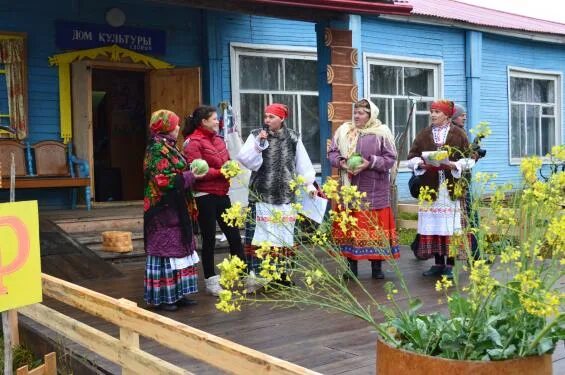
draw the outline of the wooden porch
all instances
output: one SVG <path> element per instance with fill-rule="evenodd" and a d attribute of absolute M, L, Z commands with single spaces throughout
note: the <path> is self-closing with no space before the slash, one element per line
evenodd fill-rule
<path fill-rule="evenodd" d="M 375 351 L 376 333 L 367 327 L 365 323 L 339 314 L 332 314 L 312 308 L 301 309 L 273 310 L 266 306 L 249 307 L 240 312 L 227 315 L 214 309 L 215 298 L 200 291 L 196 296 L 198 305 L 169 313 L 157 311 L 158 313 L 193 327 L 316 371 L 325 374 L 374 374 L 376 357 Z M 58 256 L 68 255 L 71 250 L 63 245 L 66 253 L 57 255 L 53 249 L 49 255 L 43 254 L 43 271 L 58 276 L 65 275 L 75 283 L 115 298 L 126 298 L 143 307 L 143 282 L 144 262 L 143 255 L 103 260 L 98 256 L 98 266 L 89 268 L 89 272 L 79 272 L 84 263 L 93 263 L 98 250 L 87 252 L 88 243 L 75 258 L 75 273 L 59 269 L 57 265 L 71 267 L 64 262 L 58 263 Z M 40 213 L 42 225 L 42 252 L 44 247 L 44 232 L 57 229 L 47 225 L 53 221 L 72 223 L 79 229 L 83 225 L 84 232 L 77 231 L 69 236 L 77 238 L 86 237 L 85 233 L 96 233 L 88 223 L 98 220 L 97 226 L 104 222 L 111 226 L 136 224 L 141 212 L 141 206 L 103 208 L 90 211 L 58 211 Z M 400 267 L 412 292 L 424 302 L 424 311 L 442 310 L 444 306 L 438 304 L 438 295 L 434 288 L 435 280 L 421 277 L 421 273 L 429 267 L 429 262 L 416 261 L 409 248 L 403 247 L 401 253 Z M 222 372 L 204 363 L 189 358 L 164 347 L 149 339 L 141 339 L 141 349 L 197 374 L 217 374 Z M 115 337 L 119 337 L 119 329 L 110 323 L 53 300 L 46 299 L 46 305 Z M 369 262 L 360 262 L 360 279 L 378 301 L 386 301 L 385 294 L 382 288 L 384 281 L 371 280 Z M 68 348 L 76 351 L 107 373 L 121 373 L 118 366 L 72 343 L 65 343 Z M 554 355 L 554 374 L 565 374 L 565 349 L 561 343 Z M 22 322 L 45 334 L 53 336 L 52 332 L 23 317 Z M 395 281 L 397 277 L 387 265 L 384 270 L 388 280 Z M 201 276 L 199 283 L 200 290 L 204 291 L 204 283 Z M 219 253 L 216 258 L 218 263 L 226 253 Z M 80 248 L 80 242 L 74 238 L 74 243 Z M 51 257 L 47 263 L 45 257 Z"/>

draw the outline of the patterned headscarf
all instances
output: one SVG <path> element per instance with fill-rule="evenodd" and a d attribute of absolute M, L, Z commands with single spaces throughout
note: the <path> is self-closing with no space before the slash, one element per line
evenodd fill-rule
<path fill-rule="evenodd" d="M 152 134 L 167 134 L 174 130 L 179 124 L 180 119 L 174 112 L 167 110 L 162 109 L 156 111 L 152 113 L 150 121 L 150 129 Z"/>
<path fill-rule="evenodd" d="M 432 111 L 434 109 L 443 112 L 447 117 L 451 118 L 454 112 L 454 103 L 453 101 L 445 100 L 437 100 L 433 102 L 432 101 L 431 107 Z"/>

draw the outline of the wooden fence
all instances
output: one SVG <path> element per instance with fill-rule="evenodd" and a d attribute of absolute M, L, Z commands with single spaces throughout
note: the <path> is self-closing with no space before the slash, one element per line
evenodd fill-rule
<path fill-rule="evenodd" d="M 36 304 L 18 309 L 19 313 L 51 329 L 122 367 L 122 374 L 191 374 L 190 372 L 142 350 L 139 344 L 139 335 L 152 339 L 164 346 L 207 363 L 227 373 L 242 374 L 319 374 L 313 371 L 194 328 L 138 307 L 136 303 L 125 299 L 116 299 L 48 275 L 42 274 L 43 294 L 119 326 L 120 332 L 119 338 L 114 337 L 60 313 L 42 304 Z"/>

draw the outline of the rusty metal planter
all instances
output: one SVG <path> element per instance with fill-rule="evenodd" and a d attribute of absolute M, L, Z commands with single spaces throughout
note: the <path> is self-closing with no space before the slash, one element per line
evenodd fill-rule
<path fill-rule="evenodd" d="M 453 360 L 430 356 L 423 355 L 416 353 L 394 348 L 379 339 L 377 342 L 377 366 L 376 364 L 377 375 L 397 375 L 401 374 L 420 375 L 440 374 L 461 375 L 552 375 L 552 364 L 551 355 L 534 356 L 502 361 L 475 361 Z"/>

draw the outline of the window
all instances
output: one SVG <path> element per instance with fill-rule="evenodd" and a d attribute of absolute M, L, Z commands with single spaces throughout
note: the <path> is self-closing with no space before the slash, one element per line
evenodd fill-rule
<path fill-rule="evenodd" d="M 26 57 L 26 34 L 13 32 L 0 32 L 0 138 L 13 138 L 24 139 L 27 135 L 28 131 L 27 108 L 27 80 Z"/>
<path fill-rule="evenodd" d="M 10 124 L 7 87 L 6 82 L 6 77 L 4 64 L 0 63 L 0 126 L 4 126 L 9 127 Z M 8 133 L 3 134 L 0 130 L 0 137 L 7 135 Z"/>
<path fill-rule="evenodd" d="M 315 49 L 275 49 L 258 46 L 232 44 L 232 83 L 234 107 L 240 116 L 242 136 L 245 140 L 253 129 L 261 127 L 263 123 L 263 110 L 266 105 L 273 102 L 279 102 L 285 104 L 289 107 L 289 118 L 285 121 L 288 126 L 299 133 L 306 149 L 313 163 L 319 165 L 321 158 L 318 100 L 317 65 Z"/>
<path fill-rule="evenodd" d="M 560 75 L 553 75 L 509 69 L 509 78 L 510 132 L 510 151 L 511 159 L 517 159 L 527 156 L 544 156 L 550 152 L 552 147 L 560 143 L 559 124 L 560 104 Z"/>
<path fill-rule="evenodd" d="M 405 160 L 412 142 L 417 133 L 429 124 L 429 107 L 432 101 L 440 96 L 440 72 L 441 62 L 424 62 L 394 59 L 387 57 L 374 57 L 367 55 L 365 64 L 369 77 L 365 77 L 366 89 L 372 102 L 378 106 L 380 111 L 379 119 L 390 127 L 395 137 L 400 160 Z M 399 139 L 408 124 L 408 130 L 404 147 L 399 144 Z M 417 99 L 414 103 L 413 113 L 410 123 L 407 124 L 408 118 L 411 108 L 410 98 Z"/>

